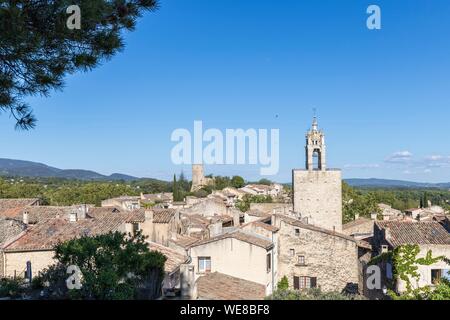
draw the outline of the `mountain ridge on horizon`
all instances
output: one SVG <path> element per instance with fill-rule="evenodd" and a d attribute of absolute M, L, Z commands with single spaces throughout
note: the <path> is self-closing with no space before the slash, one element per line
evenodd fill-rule
<path fill-rule="evenodd" d="M 37 162 L 4 158 L 0 158 L 0 176 L 17 177 L 42 178 L 59 178 L 85 180 L 116 181 L 122 180 L 127 181 L 146 179 L 159 180 L 154 178 L 138 177 L 120 173 L 114 173 L 110 175 L 105 175 L 91 170 L 79 169 L 61 169 Z M 450 189 L 450 183 L 436 183 L 416 182 L 400 180 L 383 179 L 375 178 L 352 178 L 343 180 L 353 187 L 375 187 L 392 188 L 396 187 L 405 188 L 431 188 Z"/>

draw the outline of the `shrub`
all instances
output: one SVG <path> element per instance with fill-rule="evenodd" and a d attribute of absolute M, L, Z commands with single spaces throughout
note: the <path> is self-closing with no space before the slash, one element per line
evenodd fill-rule
<path fill-rule="evenodd" d="M 21 296 L 24 292 L 24 280 L 20 278 L 13 279 L 11 278 L 4 278 L 0 280 L 0 297 L 5 297 L 16 298 Z"/>

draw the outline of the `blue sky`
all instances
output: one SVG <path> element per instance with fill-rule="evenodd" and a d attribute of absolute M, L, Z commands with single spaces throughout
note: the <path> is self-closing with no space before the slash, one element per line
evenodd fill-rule
<path fill-rule="evenodd" d="M 446 0 L 349 1 L 285 0 L 281 1 L 207 0 L 161 0 L 161 9 L 155 13 L 148 13 L 139 21 L 136 31 L 125 35 L 126 49 L 92 72 L 68 76 L 65 90 L 52 93 L 51 98 L 29 98 L 39 120 L 37 129 L 27 132 L 14 131 L 12 119 L 4 114 L 0 116 L 1 157 L 37 161 L 61 168 L 84 168 L 107 174 L 116 172 L 167 179 L 175 172 L 190 169 L 173 165 L 169 156 L 174 143 L 170 141 L 171 132 L 179 127 L 192 130 L 194 120 L 202 120 L 205 128 L 251 128 L 280 129 L 280 172 L 273 179 L 283 182 L 290 181 L 291 169 L 304 167 L 304 135 L 311 122 L 312 108 L 318 108 L 319 124 L 326 132 L 329 166 L 343 169 L 344 177 L 371 177 L 433 182 L 450 181 L 450 77 L 450 2 Z M 240 174 L 249 179 L 259 178 L 259 166 L 235 166 L 206 167 L 207 174 Z M 366 9 L 371 4 L 380 5 L 382 12 L 382 30 L 371 31 L 366 28 Z"/>

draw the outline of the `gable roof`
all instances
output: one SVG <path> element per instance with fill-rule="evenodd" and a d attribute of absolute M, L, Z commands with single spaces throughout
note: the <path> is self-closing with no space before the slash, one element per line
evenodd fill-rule
<path fill-rule="evenodd" d="M 40 222 L 35 225 L 31 226 L 16 240 L 4 246 L 4 251 L 23 251 L 52 250 L 58 243 L 85 236 L 96 236 L 101 234 L 105 234 L 109 232 L 119 231 L 120 227 L 127 222 L 130 216 L 130 212 L 117 212 L 113 213 L 105 211 L 99 211 L 92 217 L 90 216 L 84 219 L 81 219 L 75 222 L 71 222 L 66 218 L 55 218 Z"/>
<path fill-rule="evenodd" d="M 22 214 L 22 212 L 23 208 L 29 206 L 33 206 L 39 203 L 39 199 L 35 198 L 23 198 L 19 199 L 0 199 L 0 217 L 9 218 L 17 218 L 15 217 Z"/>
<path fill-rule="evenodd" d="M 22 222 L 15 220 L 6 218 L 0 218 L 0 248 L 8 242 L 13 239 L 19 235 L 26 229 L 26 224 L 25 226 Z"/>
<path fill-rule="evenodd" d="M 246 232 L 242 230 L 236 230 L 231 232 L 225 233 L 215 237 L 197 242 L 189 246 L 191 248 L 226 239 L 234 239 L 248 243 L 262 248 L 268 250 L 273 247 L 273 243 L 269 239 L 259 235 L 251 233 Z"/>
<path fill-rule="evenodd" d="M 406 244 L 425 244 L 446 245 L 450 245 L 450 235 L 442 225 L 435 221 L 417 222 L 404 220 L 406 221 L 377 221 L 376 224 L 380 229 L 386 229 L 386 240 L 394 247 Z"/>
<path fill-rule="evenodd" d="M 185 255 L 175 250 L 159 244 L 153 242 L 147 241 L 150 250 L 159 252 L 164 255 L 167 259 L 164 266 L 165 272 L 170 273 L 172 273 L 178 270 L 181 264 L 186 263 L 187 259 L 189 258 Z"/>
<path fill-rule="evenodd" d="M 291 225 L 294 226 L 301 228 L 306 229 L 313 231 L 319 232 L 333 236 L 357 243 L 358 243 L 358 241 L 352 237 L 351 237 L 347 235 L 330 230 L 312 225 L 311 224 L 307 224 L 299 220 L 283 215 L 279 214 L 275 214 L 274 216 Z"/>
<path fill-rule="evenodd" d="M 204 275 L 196 281 L 198 297 L 201 299 L 214 300 L 262 300 L 265 296 L 265 286 L 257 283 L 234 277 L 220 273 L 215 272 Z"/>
<path fill-rule="evenodd" d="M 366 218 L 359 218 L 355 220 L 347 223 L 342 226 L 343 231 L 344 230 L 359 226 L 367 224 L 373 224 L 374 222 L 374 220 Z"/>
<path fill-rule="evenodd" d="M 175 215 L 176 211 L 175 209 L 168 209 L 155 208 L 151 209 L 153 212 L 153 222 L 156 223 L 169 223 Z"/>

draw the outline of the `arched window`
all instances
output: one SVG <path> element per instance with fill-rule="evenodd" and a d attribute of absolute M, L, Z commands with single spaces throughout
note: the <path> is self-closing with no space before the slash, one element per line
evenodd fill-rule
<path fill-rule="evenodd" d="M 320 149 L 315 149 L 313 153 L 313 170 L 321 170 L 321 153 Z"/>

